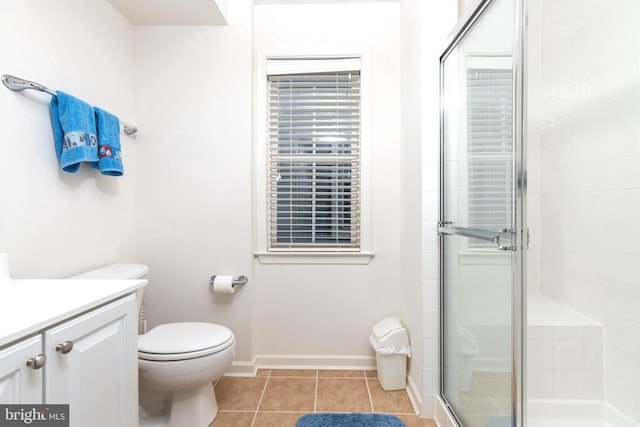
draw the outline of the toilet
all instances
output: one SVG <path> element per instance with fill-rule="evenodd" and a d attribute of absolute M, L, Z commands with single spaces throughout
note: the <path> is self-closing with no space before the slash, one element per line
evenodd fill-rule
<path fill-rule="evenodd" d="M 235 351 L 235 337 L 231 330 L 223 326 L 211 323 L 195 322 L 180 322 L 158 325 L 138 338 L 139 393 L 140 401 L 140 427 L 207 427 L 217 415 L 218 409 L 213 386 L 213 382 L 221 377 L 231 365 Z M 147 277 L 148 266 L 140 264 L 113 264 L 71 277 L 73 279 L 142 279 Z M 140 313 L 143 289 L 138 294 L 138 307 Z"/>

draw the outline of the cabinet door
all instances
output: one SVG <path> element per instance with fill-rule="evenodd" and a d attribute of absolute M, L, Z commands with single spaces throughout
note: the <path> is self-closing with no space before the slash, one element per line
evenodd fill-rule
<path fill-rule="evenodd" d="M 27 360 L 36 357 L 42 353 L 42 337 L 39 335 L 20 342 L 0 351 L 0 403 L 5 404 L 41 404 L 43 395 L 43 368 L 33 369 L 27 366 Z"/>
<path fill-rule="evenodd" d="M 138 381 L 137 358 L 136 304 L 135 296 L 128 296 L 124 298 L 62 324 L 45 332 L 45 350 L 48 361 L 45 373 L 45 404 L 70 404 L 70 427 L 126 427 L 137 426 L 137 408 L 138 404 L 137 385 Z M 69 342 L 73 343 L 71 350 L 67 352 L 69 348 Z"/>

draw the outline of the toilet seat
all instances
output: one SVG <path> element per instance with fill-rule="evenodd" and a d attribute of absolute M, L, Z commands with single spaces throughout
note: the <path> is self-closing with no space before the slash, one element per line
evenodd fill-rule
<path fill-rule="evenodd" d="M 192 359 L 207 356 L 224 350 L 234 344 L 234 334 L 227 328 L 218 324 L 195 322 L 181 322 L 161 325 L 154 328 L 145 334 L 138 337 L 138 358 L 143 360 L 156 361 L 175 361 Z"/>

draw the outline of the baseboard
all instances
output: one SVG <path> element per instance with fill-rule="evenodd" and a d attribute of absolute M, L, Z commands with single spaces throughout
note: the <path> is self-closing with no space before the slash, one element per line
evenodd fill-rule
<path fill-rule="evenodd" d="M 375 357 L 366 355 L 360 356 L 298 355 L 257 355 L 250 361 L 234 361 L 225 376 L 255 376 L 258 369 L 309 369 L 362 370 L 375 370 L 376 366 Z"/>
<path fill-rule="evenodd" d="M 254 358 L 252 361 L 234 361 L 230 367 L 225 374 L 225 376 L 250 377 L 254 377 L 257 373 L 257 369 Z"/>
<path fill-rule="evenodd" d="M 407 393 L 415 413 L 422 417 L 430 418 L 432 416 L 429 414 L 424 414 L 423 409 L 423 401 L 420 393 L 415 383 L 410 375 L 408 375 L 407 380 Z"/>
<path fill-rule="evenodd" d="M 255 367 L 262 369 L 333 369 L 348 370 L 352 369 L 375 370 L 376 368 L 375 357 L 366 355 L 358 356 L 300 355 L 275 355 L 264 354 L 255 356 Z"/>

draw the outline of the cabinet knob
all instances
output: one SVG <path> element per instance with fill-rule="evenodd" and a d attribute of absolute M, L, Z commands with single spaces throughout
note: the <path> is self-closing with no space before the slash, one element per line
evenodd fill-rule
<path fill-rule="evenodd" d="M 73 348 L 73 342 L 69 340 L 62 343 L 63 344 L 58 344 L 56 347 L 56 351 L 61 353 L 62 354 L 68 354 Z"/>
<path fill-rule="evenodd" d="M 35 357 L 31 358 L 28 359 L 26 363 L 27 366 L 35 370 L 41 368 L 45 365 L 46 361 L 46 356 L 42 354 L 40 354 Z"/>

